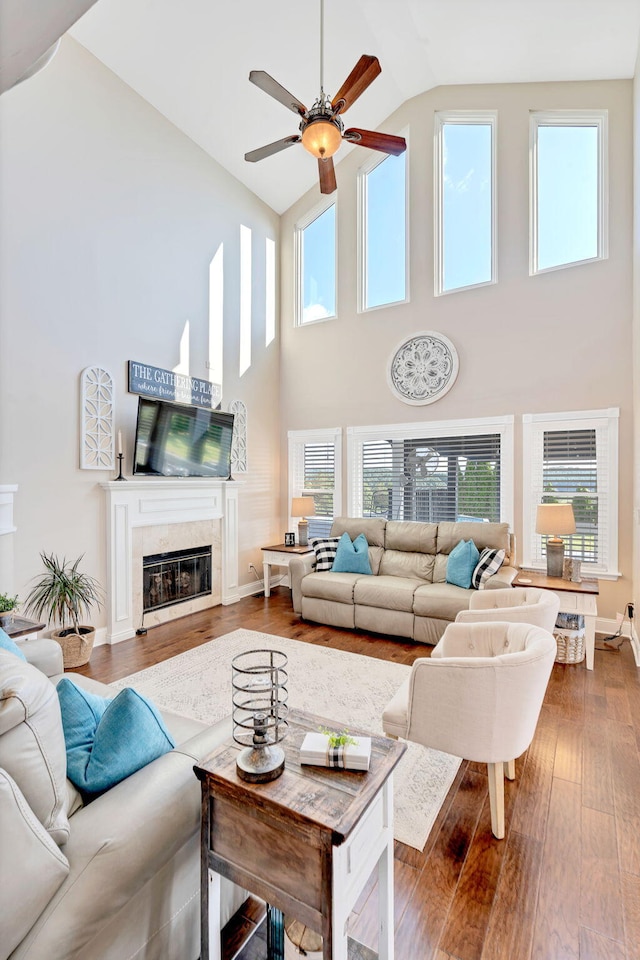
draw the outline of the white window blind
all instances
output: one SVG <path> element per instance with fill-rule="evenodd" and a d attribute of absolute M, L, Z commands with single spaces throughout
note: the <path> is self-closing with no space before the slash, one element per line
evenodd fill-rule
<path fill-rule="evenodd" d="M 446 423 L 366 428 L 355 428 L 350 431 L 349 459 L 350 475 L 350 515 L 430 522 L 469 520 L 510 521 L 510 505 L 512 501 L 511 418 L 505 418 L 504 422 L 494 426 L 479 421 L 472 433 L 469 424 Z"/>
<path fill-rule="evenodd" d="M 340 491 L 341 474 L 340 465 L 341 432 L 339 428 L 326 434 L 312 433 L 305 431 L 290 431 L 289 436 L 289 477 L 290 499 L 295 496 L 312 496 L 315 504 L 315 515 L 308 518 L 308 528 L 309 536 L 319 536 L 328 534 L 334 517 L 340 514 Z"/>
<path fill-rule="evenodd" d="M 544 567 L 546 560 L 546 537 L 535 533 L 537 505 L 543 503 L 572 503 L 576 525 L 576 533 L 565 537 L 565 555 L 581 561 L 595 573 L 617 573 L 617 411 L 604 411 L 606 416 L 593 416 L 594 411 L 588 411 L 586 416 L 572 414 L 573 420 L 544 419 L 542 415 L 535 418 L 524 417 L 524 449 L 525 453 L 524 504 L 525 563 Z"/>

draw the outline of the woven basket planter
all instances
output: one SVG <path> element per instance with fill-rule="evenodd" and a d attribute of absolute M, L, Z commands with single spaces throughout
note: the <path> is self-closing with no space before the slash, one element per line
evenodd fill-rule
<path fill-rule="evenodd" d="M 578 630 L 560 630 L 556 628 L 554 634 L 557 644 L 557 649 L 556 662 L 563 663 L 572 664 L 581 662 L 585 656 L 585 633 L 584 629 Z"/>
<path fill-rule="evenodd" d="M 95 628 L 80 625 L 80 634 L 72 633 L 62 636 L 66 631 L 58 630 L 53 631 L 51 636 L 62 648 L 64 665 L 65 669 L 81 666 L 89 662 L 95 639 Z"/>

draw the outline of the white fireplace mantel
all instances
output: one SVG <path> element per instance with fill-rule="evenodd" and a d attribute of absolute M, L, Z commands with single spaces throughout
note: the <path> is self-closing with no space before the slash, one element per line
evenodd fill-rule
<path fill-rule="evenodd" d="M 112 481 L 100 484 L 106 496 L 107 568 L 107 642 L 114 643 L 134 636 L 136 627 L 134 622 L 132 561 L 133 555 L 133 529 L 139 527 L 220 519 L 222 530 L 221 586 L 222 604 L 229 604 L 239 600 L 238 579 L 238 490 L 241 484 L 236 481 L 189 478 L 172 479 L 154 478 L 147 480 Z"/>

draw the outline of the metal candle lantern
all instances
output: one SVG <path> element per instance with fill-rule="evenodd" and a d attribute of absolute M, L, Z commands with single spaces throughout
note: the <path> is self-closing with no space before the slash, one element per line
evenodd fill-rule
<path fill-rule="evenodd" d="M 273 780 L 280 776 L 284 768 L 284 751 L 278 744 L 287 735 L 288 689 L 287 657 L 277 650 L 259 649 L 237 655 L 232 661 L 233 739 L 244 748 L 239 754 L 236 765 L 238 776 L 245 781 L 261 783 Z"/>

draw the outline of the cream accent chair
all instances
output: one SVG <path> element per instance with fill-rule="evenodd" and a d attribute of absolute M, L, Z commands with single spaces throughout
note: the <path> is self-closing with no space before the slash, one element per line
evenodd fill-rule
<path fill-rule="evenodd" d="M 504 810 L 504 763 L 510 780 L 515 778 L 515 759 L 525 751 L 532 741 L 557 649 L 553 635 L 540 627 L 519 623 L 490 622 L 473 624 L 455 623 L 449 626 L 429 658 L 420 658 L 414 662 L 410 676 L 387 706 L 383 714 L 383 730 L 390 736 L 409 740 L 469 760 L 488 763 L 492 832 L 501 840 L 505 833 Z"/>
<path fill-rule="evenodd" d="M 553 634 L 559 608 L 559 597 L 552 591 L 528 587 L 517 587 L 513 588 L 475 591 L 471 596 L 468 610 L 461 610 L 454 620 L 458 623 L 466 623 L 496 621 L 521 622 L 541 627 Z"/>

